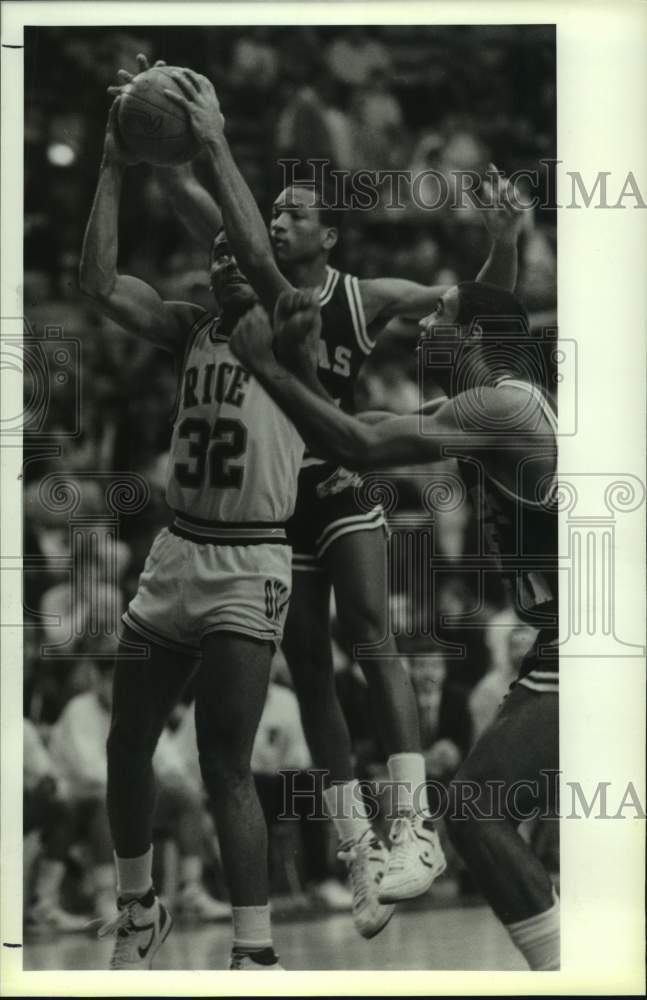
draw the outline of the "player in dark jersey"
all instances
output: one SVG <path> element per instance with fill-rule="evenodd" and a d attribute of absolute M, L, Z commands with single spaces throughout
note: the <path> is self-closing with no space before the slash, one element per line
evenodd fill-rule
<path fill-rule="evenodd" d="M 375 874 L 354 879 L 356 925 L 367 938 L 383 927 L 391 912 L 384 905 L 425 892 L 445 865 L 435 832 L 426 821 L 425 765 L 421 752 L 415 696 L 387 622 L 386 536 L 382 509 L 362 510 L 356 499 L 357 475 L 309 455 L 301 474 L 297 504 L 289 535 L 294 548 L 295 589 L 284 645 L 300 703 L 304 728 L 314 760 L 334 782 L 323 794 L 343 842 L 342 854 L 355 861 L 359 853 L 370 859 Z M 322 206 L 319 193 L 309 184 L 294 185 L 277 197 L 270 229 L 279 272 L 260 216 L 227 146 L 216 95 L 207 79 L 186 69 L 174 75 L 185 96 L 173 98 L 190 113 L 195 133 L 210 153 L 214 184 L 227 229 L 241 265 L 267 308 L 272 309 L 280 292 L 294 285 L 316 286 L 326 329 L 318 344 L 318 376 L 311 384 L 345 409 L 354 409 L 353 382 L 379 331 L 394 315 L 421 316 L 442 291 L 395 278 L 362 282 L 327 265 L 328 254 L 337 241 L 337 227 Z M 330 582 L 334 587 L 340 623 L 367 678 L 380 734 L 389 755 L 388 766 L 391 779 L 399 784 L 398 815 L 390 833 L 394 848 L 386 862 L 384 849 L 373 837 L 364 814 L 348 819 L 348 804 L 355 796 L 348 731 L 335 693 L 329 633 Z M 500 235 L 480 276 L 513 284 L 516 277 L 517 213 L 503 201 L 491 215 L 491 227 Z"/>
<path fill-rule="evenodd" d="M 314 373 L 320 318 L 315 295 L 305 291 L 282 295 L 275 316 L 275 339 L 241 322 L 231 346 L 286 411 L 313 450 L 357 470 L 434 461 L 449 456 L 456 457 L 482 526 L 484 553 L 497 561 L 502 576 L 513 587 L 520 616 L 540 628 L 535 644 L 525 658 L 518 679 L 489 729 L 485 731 L 463 764 L 451 786 L 451 802 L 447 817 L 450 833 L 487 899 L 532 969 L 559 969 L 559 904 L 547 872 L 516 830 L 529 805 L 541 809 L 552 805 L 553 781 L 558 766 L 557 629 L 556 419 L 551 404 L 538 383 L 535 349 L 527 332 L 527 316 L 521 303 L 511 294 L 493 286 L 465 283 L 443 293 L 433 314 L 421 323 L 427 337 L 421 348 L 443 355 L 445 368 L 436 371 L 450 398 L 433 413 L 389 418 L 370 424 L 344 413 L 317 395 L 300 376 L 305 367 Z M 276 358 L 301 365 L 299 377 L 292 375 Z"/>

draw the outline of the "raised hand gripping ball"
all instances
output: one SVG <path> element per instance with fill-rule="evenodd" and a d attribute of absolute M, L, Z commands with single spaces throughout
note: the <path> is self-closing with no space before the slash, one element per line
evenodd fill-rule
<path fill-rule="evenodd" d="M 127 151 L 143 161 L 158 165 L 171 165 L 187 162 L 195 157 L 199 150 L 199 145 L 193 133 L 188 115 L 182 107 L 170 100 L 164 92 L 165 88 L 181 94 L 181 90 L 171 75 L 176 67 L 163 66 L 151 68 L 139 74 L 125 87 L 119 103 L 118 122 L 120 137 Z"/>

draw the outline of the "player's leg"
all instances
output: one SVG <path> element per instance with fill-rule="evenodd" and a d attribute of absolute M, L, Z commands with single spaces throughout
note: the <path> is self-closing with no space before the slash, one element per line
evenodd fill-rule
<path fill-rule="evenodd" d="M 288 664 L 299 704 L 302 724 L 314 766 L 325 771 L 324 787 L 332 782 L 347 782 L 353 778 L 350 734 L 336 693 L 330 637 L 330 582 L 320 568 L 306 571 L 293 570 L 291 598 L 284 631 L 282 648 Z"/>
<path fill-rule="evenodd" d="M 274 967 L 278 961 L 273 953 L 268 896 L 267 829 L 251 771 L 251 756 L 254 740 L 266 698 L 273 648 L 272 644 L 232 632 L 215 631 L 203 639 L 203 663 L 196 679 L 195 719 L 201 774 L 213 804 L 224 870 L 231 898 L 234 927 L 234 944 L 233 967 L 247 967 L 247 963 Z"/>
<path fill-rule="evenodd" d="M 353 918 L 358 931 L 365 937 L 371 938 L 384 927 L 392 915 L 393 907 L 380 904 L 378 894 L 388 856 L 386 848 L 374 835 L 365 805 L 358 793 L 358 784 L 353 777 L 350 735 L 335 689 L 329 623 L 330 586 L 327 576 L 319 569 L 293 572 L 292 595 L 285 628 L 282 647 L 288 663 L 299 703 L 303 727 L 314 765 L 325 770 L 324 808 L 334 823 L 340 842 L 341 855 L 348 864 L 353 892 Z"/>
<path fill-rule="evenodd" d="M 125 625 L 117 654 L 113 685 L 112 719 L 108 743 L 108 784 L 107 799 L 111 830 L 117 858 L 120 894 L 124 897 L 151 887 L 150 869 L 143 870 L 137 884 L 130 884 L 131 875 L 128 864 L 119 868 L 119 859 L 134 860 L 148 853 L 151 849 L 155 788 L 152 760 L 159 737 L 173 707 L 178 701 L 196 666 L 195 658 L 146 641 Z M 132 658 L 132 646 L 147 647 L 148 659 Z"/>
<path fill-rule="evenodd" d="M 361 667 L 368 682 L 374 718 L 382 742 L 388 754 L 420 753 L 419 721 L 415 696 L 408 674 L 400 657 L 388 624 L 387 546 L 384 528 L 362 530 L 342 535 L 327 548 L 322 558 L 333 584 L 339 621 L 354 658 Z M 364 646 L 372 649 L 362 653 Z"/>
<path fill-rule="evenodd" d="M 369 687 L 375 723 L 389 755 L 388 768 L 393 790 L 393 805 L 398 815 L 391 828 L 392 850 L 380 889 L 380 900 L 390 902 L 414 897 L 428 891 L 434 880 L 444 871 L 446 864 L 438 836 L 428 816 L 425 765 L 420 745 L 419 723 L 416 699 L 408 673 L 399 655 L 388 621 L 388 585 L 387 542 L 383 527 L 344 533 L 336 538 L 331 526 L 332 541 L 322 556 L 333 582 L 340 623 L 355 658 L 362 668 Z"/>
<path fill-rule="evenodd" d="M 152 759 L 160 734 L 172 708 L 179 698 L 195 667 L 195 657 L 145 640 L 126 625 L 118 648 L 113 685 L 112 721 L 108 741 L 108 772 L 107 803 L 117 868 L 119 916 L 99 929 L 100 937 L 115 933 L 116 941 L 110 968 L 119 969 L 150 968 L 155 954 L 170 931 L 171 917 L 156 897 L 152 883 L 152 825 L 155 802 L 155 787 Z M 148 646 L 148 659 L 132 658 L 132 645 Z"/>
<path fill-rule="evenodd" d="M 483 734 L 461 767 L 450 787 L 450 802 L 447 818 L 449 834 L 495 913 L 506 926 L 513 940 L 533 969 L 555 969 L 559 967 L 559 919 L 558 904 L 548 874 L 517 829 L 520 816 L 533 807 L 548 809 L 554 784 L 550 775 L 558 769 L 558 697 L 556 693 L 540 693 L 517 685 L 507 698 L 494 722 Z M 518 782 L 531 784 L 517 787 Z"/>

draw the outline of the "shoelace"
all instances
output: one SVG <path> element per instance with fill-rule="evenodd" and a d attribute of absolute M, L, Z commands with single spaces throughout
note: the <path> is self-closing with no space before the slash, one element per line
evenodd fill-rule
<path fill-rule="evenodd" d="M 129 948 L 128 935 L 128 924 L 135 929 L 132 923 L 132 915 L 133 905 L 137 900 L 133 900 L 124 906 L 115 919 L 106 922 L 98 929 L 97 936 L 101 938 L 116 934 L 116 941 L 109 968 L 120 968 L 122 960 L 128 957 Z"/>
<path fill-rule="evenodd" d="M 390 853 L 389 864 L 390 871 L 401 871 L 406 865 L 408 858 L 408 847 L 415 839 L 412 823 L 408 816 L 398 817 L 393 822 L 390 833 L 390 839 L 393 845 Z"/>
<path fill-rule="evenodd" d="M 127 925 L 131 920 L 133 905 L 127 903 L 114 919 L 105 922 L 98 928 L 97 935 L 100 939 L 114 934 L 118 934 L 119 930 L 124 929 L 125 931 Z M 136 902 L 134 899 L 132 902 Z"/>
<path fill-rule="evenodd" d="M 368 871 L 368 860 L 372 842 L 365 844 L 358 844 L 354 841 L 349 841 L 341 845 L 338 854 L 338 858 L 348 863 L 355 907 L 365 902 L 370 890 Z"/>

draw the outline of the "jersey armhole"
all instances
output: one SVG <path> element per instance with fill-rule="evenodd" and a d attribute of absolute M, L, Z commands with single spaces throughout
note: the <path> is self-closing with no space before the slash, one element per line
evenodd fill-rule
<path fill-rule="evenodd" d="M 356 339 L 361 352 L 367 356 L 371 354 L 375 345 L 375 340 L 368 335 L 363 305 L 360 291 L 358 278 L 347 274 L 344 279 L 346 294 Z"/>
<path fill-rule="evenodd" d="M 198 317 L 189 330 L 185 347 L 182 356 L 176 356 L 178 366 L 177 373 L 177 386 L 176 395 L 169 419 L 169 422 L 173 425 L 178 415 L 180 396 L 182 389 L 183 374 L 189 354 L 198 335 L 208 324 L 212 323 L 215 318 L 213 314 L 207 311 Z"/>

